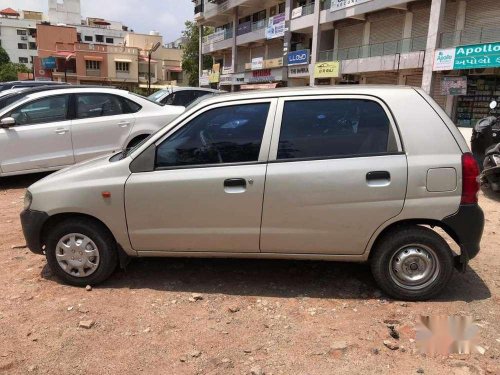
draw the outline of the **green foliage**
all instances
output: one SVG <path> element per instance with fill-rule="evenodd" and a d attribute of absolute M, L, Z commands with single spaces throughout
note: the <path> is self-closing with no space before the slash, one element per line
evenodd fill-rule
<path fill-rule="evenodd" d="M 6 51 L 0 46 L 0 82 L 11 81 L 18 79 L 18 73 L 28 73 L 29 69 L 23 64 L 15 63 L 10 62 L 10 59 Z"/>
<path fill-rule="evenodd" d="M 4 48 L 0 46 L 0 66 L 5 64 L 10 63 L 10 59 L 7 53 Z"/>
<path fill-rule="evenodd" d="M 187 73 L 189 78 L 188 81 L 190 86 L 198 86 L 199 82 L 199 29 L 195 22 L 187 21 L 185 23 L 185 30 L 183 31 L 183 35 L 187 42 L 183 46 L 183 52 L 182 65 L 183 71 Z M 203 69 L 210 69 L 212 66 L 212 60 L 211 56 L 205 55 L 203 58 Z M 204 27 L 204 36 L 213 33 L 213 28 Z"/>

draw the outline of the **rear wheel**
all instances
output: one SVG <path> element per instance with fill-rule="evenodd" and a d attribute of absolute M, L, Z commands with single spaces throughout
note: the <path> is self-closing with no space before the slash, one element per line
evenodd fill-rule
<path fill-rule="evenodd" d="M 102 224 L 86 218 L 75 218 L 58 223 L 47 233 L 46 244 L 46 255 L 49 266 L 55 275 L 66 283 L 77 286 L 96 285 L 107 279 L 117 267 L 118 259 L 115 240 L 106 228 Z"/>
<path fill-rule="evenodd" d="M 382 290 L 393 298 L 405 300 L 424 300 L 435 296 L 443 290 L 449 281 L 453 271 L 453 253 L 445 240 L 431 229 L 419 226 L 411 226 L 393 230 L 386 234 L 377 244 L 371 259 L 371 265 L 373 276 Z"/>

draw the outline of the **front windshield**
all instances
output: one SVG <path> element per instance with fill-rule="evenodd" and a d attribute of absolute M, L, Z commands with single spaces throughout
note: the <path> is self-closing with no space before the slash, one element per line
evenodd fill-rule
<path fill-rule="evenodd" d="M 157 102 L 166 94 L 170 93 L 169 92 L 168 90 L 160 90 L 147 97 L 149 100 Z"/>

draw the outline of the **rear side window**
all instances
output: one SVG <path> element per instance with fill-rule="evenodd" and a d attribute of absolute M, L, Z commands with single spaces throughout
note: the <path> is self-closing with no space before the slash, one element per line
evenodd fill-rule
<path fill-rule="evenodd" d="M 77 94 L 76 107 L 76 118 L 80 119 L 118 115 L 128 112 L 124 109 L 125 104 L 120 98 L 114 95 L 106 94 Z"/>
<path fill-rule="evenodd" d="M 142 106 L 131 100 L 125 98 L 121 98 L 123 101 L 125 105 L 124 112 L 129 113 L 135 113 L 139 111 L 142 107 Z"/>
<path fill-rule="evenodd" d="M 236 105 L 217 108 L 204 112 L 195 118 L 157 147 L 156 168 L 182 166 L 247 162 L 257 162 L 269 109 L 269 103 L 256 103 L 252 104 Z"/>
<path fill-rule="evenodd" d="M 387 153 L 390 133 L 390 122 L 383 108 L 375 101 L 360 99 L 319 99 L 317 100 L 309 100 L 287 101 L 284 106 L 278 150 L 277 159 L 328 158 L 334 157 L 357 156 Z"/>

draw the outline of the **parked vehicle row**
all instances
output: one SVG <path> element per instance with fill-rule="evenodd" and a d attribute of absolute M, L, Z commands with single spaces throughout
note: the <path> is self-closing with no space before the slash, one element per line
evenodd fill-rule
<path fill-rule="evenodd" d="M 213 96 L 191 107 L 136 148 L 95 159 L 55 173 L 37 182 L 28 189 L 21 219 L 28 246 L 34 253 L 45 254 L 52 271 L 67 283 L 81 286 L 100 283 L 108 278 L 119 263 L 124 265 L 129 257 L 157 256 L 313 259 L 370 262 L 375 281 L 390 296 L 400 299 L 418 300 L 436 296 L 447 285 L 455 267 L 464 270 L 469 260 L 477 256 L 484 223 L 483 213 L 477 203 L 479 169 L 462 135 L 440 107 L 420 89 L 386 86 L 337 86 L 328 88 L 288 89 Z M 95 143 L 105 136 L 86 123 L 87 117 L 127 107 L 127 122 L 135 121 L 134 103 L 148 110 L 148 104 L 129 94 L 107 93 L 115 96 L 104 103 L 88 93 L 72 91 L 50 97 L 59 102 L 48 112 L 49 105 L 10 108 L 1 115 L 21 122 L 57 115 L 73 126 L 74 162 L 81 154 L 92 153 Z M 460 246 L 460 254 L 455 254 L 444 239 L 428 226 L 442 227 Z M 15 148 L 4 155 L 15 155 Z"/>
<path fill-rule="evenodd" d="M 18 100 L 0 109 L 0 176 L 56 170 L 97 156 L 114 152 L 127 147 L 133 147 L 168 123 L 184 111 L 185 107 L 161 106 L 145 98 L 123 90 L 101 87 L 97 88 L 81 86 L 61 87 L 46 89 L 32 89 L 20 94 Z"/>
<path fill-rule="evenodd" d="M 204 88 L 184 87 L 171 87 L 173 88 L 158 90 L 147 98 L 163 105 L 167 105 L 182 106 L 187 107 L 197 99 L 202 97 L 216 95 L 222 92 L 217 90 Z"/>

